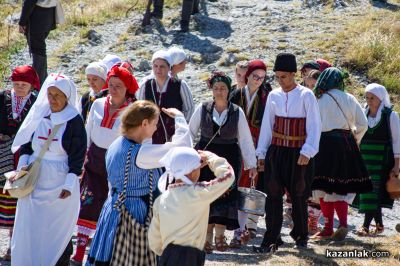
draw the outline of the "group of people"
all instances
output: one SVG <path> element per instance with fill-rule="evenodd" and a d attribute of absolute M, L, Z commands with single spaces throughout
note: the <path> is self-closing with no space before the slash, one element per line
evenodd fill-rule
<path fill-rule="evenodd" d="M 0 226 L 10 230 L 10 247 L 4 258 L 11 259 L 12 265 L 82 265 L 86 250 L 90 246 L 86 265 L 102 265 L 129 260 L 134 265 L 164 265 L 204 265 L 206 253 L 240 247 L 256 236 L 258 217 L 239 210 L 239 187 L 253 187 L 266 193 L 266 230 L 261 245 L 252 247 L 256 253 L 274 252 L 282 244 L 281 231 L 284 216 L 292 221 L 291 235 L 298 249 L 307 248 L 308 239 L 323 239 L 344 240 L 348 232 L 348 205 L 352 204 L 365 214 L 365 220 L 356 233 L 362 237 L 383 233 L 382 208 L 392 208 L 393 202 L 385 188 L 386 180 L 398 177 L 400 157 L 399 121 L 397 113 L 393 111 L 387 91 L 382 85 L 372 83 L 365 88 L 366 108 L 362 107 L 355 97 L 345 91 L 345 75 L 323 59 L 307 61 L 301 68 L 302 84 L 296 82 L 297 63 L 294 54 L 281 53 L 276 56 L 273 71 L 279 87 L 274 90 L 267 81 L 267 65 L 260 59 L 236 63 L 234 84 L 229 76 L 221 71 L 213 71 L 206 83 L 213 97 L 195 106 L 189 85 L 177 75 L 185 69 L 187 55 L 181 48 L 173 47 L 153 53 L 152 73 L 138 82 L 133 74 L 133 66 L 114 54 L 87 65 L 85 72 L 90 89 L 79 98 L 74 82 L 64 74 L 51 73 L 42 84 L 36 70 L 29 66 L 17 66 L 11 73 L 12 88 L 0 92 L 0 176 L 14 169 L 23 170 L 38 158 L 41 148 L 52 134 L 51 144 L 42 159 L 38 181 L 33 192 L 24 198 L 14 199 L 5 191 L 0 193 Z M 123 210 L 132 217 L 135 226 L 124 239 L 119 238 Z M 129 256 L 118 251 L 122 241 L 129 242 L 135 255 Z M 234 236 L 228 245 L 224 230 L 234 230 Z M 335 211 L 339 219 L 339 226 L 334 232 L 333 221 Z M 321 212 L 324 219 L 323 229 L 318 228 Z M 76 234 L 75 250 L 70 238 Z M 373 218 L 376 225 L 374 230 L 369 230 Z"/>

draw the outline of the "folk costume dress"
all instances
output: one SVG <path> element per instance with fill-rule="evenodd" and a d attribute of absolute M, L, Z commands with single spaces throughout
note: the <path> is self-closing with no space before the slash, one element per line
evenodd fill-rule
<path fill-rule="evenodd" d="M 0 92 L 0 169 L 0 177 L 2 177 L 2 181 L 0 183 L 0 228 L 12 228 L 14 224 L 15 212 L 16 211 L 17 199 L 11 197 L 7 192 L 3 193 L 2 187 L 4 186 L 5 182 L 3 174 L 16 169 L 18 162 L 19 153 L 13 154 L 11 150 L 12 143 L 17 132 L 22 123 L 36 99 L 36 96 L 31 92 L 25 97 L 18 97 L 13 90 L 7 90 Z"/>
<path fill-rule="evenodd" d="M 93 237 L 96 229 L 96 224 L 105 200 L 107 199 L 108 188 L 107 173 L 105 160 L 107 150 L 113 141 L 118 138 L 119 134 L 120 120 L 119 115 L 127 105 L 127 102 L 118 110 L 114 113 L 112 117 L 109 115 L 110 103 L 110 95 L 96 100 L 91 108 L 86 126 L 88 149 L 86 159 L 84 165 L 84 171 L 81 183 L 81 208 L 78 223 L 78 233 Z"/>
<path fill-rule="evenodd" d="M 241 107 L 245 113 L 249 128 L 252 136 L 253 142 L 255 147 L 257 147 L 261 126 L 262 119 L 268 95 L 271 90 L 266 86 L 262 85 L 251 97 L 247 86 L 241 89 L 234 90 L 232 96 L 231 101 Z M 239 182 L 238 187 L 250 187 L 250 180 L 248 175 L 248 171 L 242 169 L 242 173 Z M 260 175 L 256 177 L 259 180 L 255 182 L 257 185 L 257 189 L 263 190 L 264 184 L 264 180 L 260 179 Z"/>
<path fill-rule="evenodd" d="M 112 97 L 111 95 L 95 100 L 90 110 L 86 126 L 88 149 L 84 166 L 84 172 L 81 182 L 81 206 L 78 223 L 77 247 L 75 255 L 72 259 L 77 262 L 82 262 L 88 242 L 89 238 L 94 236 L 98 219 L 104 203 L 107 198 L 109 189 L 108 185 L 106 165 L 106 154 L 107 150 L 113 141 L 117 139 L 120 134 L 119 130 L 121 122 L 120 119 L 121 112 L 132 102 L 136 99 L 129 97 L 135 93 L 138 88 L 137 82 L 131 73 L 125 68 L 118 66 L 114 66 L 109 72 L 106 85 L 111 77 L 118 77 L 124 84 L 126 88 L 125 101 L 111 116 L 110 112 Z"/>
<path fill-rule="evenodd" d="M 148 79 L 140 88 L 138 99 L 143 100 L 148 100 L 155 103 L 160 108 L 175 108 L 183 112 L 186 120 L 189 121 L 193 113 L 194 105 L 192 94 L 186 82 L 182 80 L 176 79 L 168 76 L 165 82 L 163 88 L 159 88 L 155 78 Z M 162 144 L 170 140 L 174 132 L 175 127 L 174 124 L 174 120 L 162 112 L 157 126 L 157 130 L 153 136 L 153 144 Z"/>
<path fill-rule="evenodd" d="M 316 164 L 315 175 L 312 186 L 314 198 L 323 198 L 327 202 L 333 202 L 343 200 L 350 204 L 358 191 L 367 191 L 371 189 L 371 184 L 369 176 L 357 145 L 361 140 L 367 129 L 367 120 L 360 105 L 354 96 L 338 89 L 333 89 L 328 92 L 332 95 L 324 94 L 318 100 L 322 123 L 322 130 L 320 144 L 320 149 L 315 159 Z"/>
<path fill-rule="evenodd" d="M 189 173 L 200 166 L 200 157 L 197 152 L 190 148 L 175 148 L 163 158 L 163 165 L 168 169 L 167 174 L 171 179 L 180 180 L 184 182 L 170 184 L 165 191 L 166 182 L 162 182 L 163 178 L 160 179 L 159 184 L 160 190 L 164 192 L 155 201 L 153 210 L 154 214 L 149 231 L 149 243 L 150 247 L 157 255 L 161 256 L 159 265 L 165 266 L 182 265 L 200 266 L 205 264 L 205 253 L 203 249 L 206 239 L 206 234 L 208 222 L 209 204 L 222 195 L 232 184 L 235 180 L 233 170 L 225 158 L 219 157 L 211 152 L 207 152 L 207 161 L 215 176 L 214 180 L 194 183 L 183 174 Z M 190 151 L 184 150 L 182 149 L 190 149 Z"/>
<path fill-rule="evenodd" d="M 31 194 L 18 200 L 14 229 L 11 246 L 12 264 L 16 266 L 35 265 L 55 265 L 60 258 L 70 241 L 78 218 L 79 208 L 79 177 L 81 173 L 86 149 L 86 134 L 82 120 L 76 108 L 76 87 L 67 77 L 60 74 L 50 74 L 43 85 L 36 101 L 23 123 L 14 140 L 12 148 L 14 152 L 21 146 L 18 169 L 33 162 L 36 158 L 55 125 L 61 125 L 41 163 L 38 180 L 35 188 Z M 56 87 L 66 95 L 68 103 L 62 111 L 54 113 L 50 111 L 47 95 L 48 87 Z M 62 189 L 72 193 L 66 199 L 59 198 Z"/>
<path fill-rule="evenodd" d="M 382 212 L 381 208 L 393 208 L 393 201 L 387 193 L 385 185 L 389 178 L 390 172 L 394 166 L 394 158 L 400 158 L 400 140 L 399 136 L 400 132 L 399 119 L 398 114 L 392 110 L 388 94 L 385 88 L 378 84 L 371 84 L 366 87 L 366 92 L 370 92 L 379 95 L 383 91 L 382 95 L 387 97 L 382 97 L 382 103 L 378 110 L 376 117 L 371 118 L 369 108 L 366 108 L 365 113 L 368 119 L 368 129 L 361 141 L 360 148 L 363 158 L 372 181 L 373 189 L 371 192 L 367 193 L 358 194 L 352 205 L 358 208 L 360 213 L 366 213 L 363 227 L 368 228 L 373 217 L 377 225 L 383 226 L 382 219 Z"/>
<path fill-rule="evenodd" d="M 161 172 L 157 168 L 161 167 L 159 161 L 171 148 L 181 146 L 191 147 L 192 143 L 187 124 L 183 116 L 179 116 L 174 119 L 176 124 L 175 134 L 172 138 L 172 142 L 168 142 L 160 145 L 151 144 L 151 140 L 141 144 L 136 143 L 122 136 L 117 138 L 111 145 L 108 150 L 106 156 L 106 167 L 111 189 L 102 209 L 97 226 L 97 230 L 93 239 L 91 247 L 86 265 L 109 265 L 112 255 L 115 235 L 119 220 L 119 211 L 113 206 L 122 190 L 125 171 L 125 165 L 129 148 L 134 145 L 132 152 L 130 170 L 126 192 L 127 197 L 124 203 L 129 212 L 139 223 L 144 224 L 147 216 L 149 205 L 149 179 L 150 171 L 153 171 L 153 183 L 157 183 Z M 156 190 L 156 186 L 153 186 L 153 194 Z"/>
<path fill-rule="evenodd" d="M 259 159 L 265 158 L 265 191 L 267 195 L 266 206 L 266 219 L 267 229 L 261 247 L 267 247 L 277 242 L 281 230 L 283 218 L 283 195 L 286 189 L 292 200 L 292 214 L 294 226 L 289 235 L 296 241 L 307 241 L 307 200 L 311 193 L 311 186 L 314 164 L 313 157 L 318 153 L 321 125 L 318 104 L 312 91 L 298 84 L 293 90 L 286 92 L 280 88 L 272 90 L 269 94 L 266 104 L 256 153 Z M 300 153 L 310 159 L 308 165 L 301 166 L 297 164 Z M 297 67 L 293 67 L 285 71 L 295 72 Z"/>
<path fill-rule="evenodd" d="M 331 67 L 323 71 L 317 81 L 315 88 L 322 121 L 322 130 L 320 144 L 320 149 L 315 159 L 316 167 L 312 186 L 313 192 L 313 197 L 320 200 L 321 210 L 324 217 L 324 227 L 322 231 L 313 236 L 318 238 L 331 237 L 336 240 L 343 240 L 347 234 L 347 224 L 348 206 L 354 199 L 356 193 L 362 193 L 370 191 L 372 187 L 371 181 L 359 149 L 358 144 L 367 129 L 367 120 L 360 105 L 353 95 L 344 92 L 344 86 L 343 75 L 337 68 Z M 333 221 L 335 211 L 339 219 L 339 226 L 333 235 Z"/>
<path fill-rule="evenodd" d="M 210 209 L 209 224 L 216 224 L 225 225 L 228 230 L 233 230 L 239 228 L 238 219 L 238 196 L 237 183 L 242 170 L 242 157 L 244 164 L 244 168 L 247 169 L 255 168 L 257 164 L 253 141 L 244 112 L 240 107 L 232 103 L 228 103 L 228 108 L 219 114 L 214 107 L 214 101 L 199 104 L 190 121 L 190 131 L 193 139 L 195 139 L 199 131 L 201 136 L 199 141 L 195 149 L 211 151 L 221 157 L 226 158 L 233 169 L 235 174 L 235 181 L 226 193 L 212 203 Z M 209 181 L 215 178 L 214 174 L 208 167 L 204 167 L 201 171 L 200 181 Z"/>

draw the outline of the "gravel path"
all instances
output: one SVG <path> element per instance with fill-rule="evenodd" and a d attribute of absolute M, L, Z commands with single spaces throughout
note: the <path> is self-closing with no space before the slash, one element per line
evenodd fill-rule
<path fill-rule="evenodd" d="M 47 42 L 51 71 L 63 72 L 73 77 L 81 92 L 86 89 L 86 82 L 81 80 L 84 67 L 89 63 L 103 57 L 108 53 L 116 53 L 124 59 L 130 59 L 136 67 L 135 75 L 138 79 L 150 73 L 148 61 L 154 51 L 175 45 L 184 48 L 190 56 L 191 62 L 179 77 L 186 79 L 193 92 L 194 98 L 197 103 L 210 98 L 211 94 L 207 89 L 203 80 L 211 70 L 219 68 L 233 75 L 233 64 L 240 59 L 262 58 L 272 67 L 275 56 L 282 51 L 290 51 L 296 53 L 299 64 L 308 59 L 323 56 L 335 58 L 333 54 L 323 54 L 313 45 L 314 41 L 323 40 L 346 27 L 350 18 L 357 18 L 374 9 L 367 0 L 360 0 L 351 5 L 338 1 L 333 12 L 318 6 L 318 1 L 307 1 L 312 8 L 306 8 L 301 0 L 276 1 L 270 0 L 255 2 L 251 0 L 219 0 L 215 2 L 201 2 L 201 14 L 195 15 L 191 23 L 191 33 L 181 33 L 177 31 L 179 24 L 179 12 L 175 10 L 166 10 L 164 22 L 152 21 L 152 26 L 147 29 L 145 33 L 135 34 L 136 29 L 135 25 L 140 25 L 141 15 L 132 13 L 129 18 L 117 20 L 93 28 L 96 32 L 92 40 L 82 39 L 64 53 L 60 53 L 72 38 L 80 38 L 78 27 L 65 32 L 60 32 Z M 217 252 L 208 256 L 206 265 L 257 265 L 266 262 L 265 258 L 251 254 L 251 245 L 260 243 L 265 227 L 264 219 L 260 219 L 259 225 L 260 231 L 258 237 L 241 250 L 232 250 L 222 253 Z M 384 210 L 385 236 L 395 235 L 394 226 L 400 219 L 400 203 L 397 201 L 393 210 Z M 351 209 L 349 220 L 350 233 L 348 237 L 360 241 L 352 232 L 362 224 L 363 217 Z M 26 48 L 12 58 L 13 65 L 30 64 L 30 59 Z M 0 230 L 0 254 L 4 253 L 8 242 L 7 232 Z M 292 242 L 288 228 L 285 224 L 282 231 L 283 240 L 288 243 L 288 251 L 292 252 Z M 357 79 L 363 86 L 366 81 L 362 77 Z M 227 232 L 228 242 L 232 237 L 232 232 Z M 335 63 L 340 64 L 340 59 L 334 59 Z M 272 72 L 268 71 L 269 76 L 273 76 Z M 0 265 L 8 264 L 0 261 Z"/>

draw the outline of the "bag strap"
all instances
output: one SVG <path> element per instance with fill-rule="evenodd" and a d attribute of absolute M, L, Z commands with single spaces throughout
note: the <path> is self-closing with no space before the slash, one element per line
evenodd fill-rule
<path fill-rule="evenodd" d="M 134 144 L 130 146 L 130 147 L 127 154 L 127 161 L 126 159 L 124 178 L 123 189 L 121 193 L 119 195 L 117 200 L 114 205 L 114 208 L 121 210 L 121 205 L 125 202 L 126 198 L 126 192 L 131 162 L 131 157 L 132 151 L 135 145 Z M 153 170 L 150 170 L 149 180 L 150 186 L 149 184 L 150 189 L 149 196 L 149 209 L 148 214 L 146 220 L 146 225 L 149 225 L 151 221 L 152 212 L 153 204 Z"/>
<path fill-rule="evenodd" d="M 62 124 L 58 124 L 60 125 L 56 125 L 51 132 L 48 138 L 45 142 L 41 150 L 40 149 L 39 157 L 38 155 L 37 159 L 39 163 L 42 159 L 44 155 L 48 149 L 50 145 L 56 134 L 60 128 Z"/>
<path fill-rule="evenodd" d="M 133 145 L 131 145 L 127 153 L 127 157 L 125 167 L 123 189 L 121 193 L 120 192 L 118 198 L 114 205 L 114 207 L 120 210 L 120 206 L 125 202 L 126 196 L 126 191 L 128 180 L 129 173 L 131 162 L 131 154 L 134 147 L 134 143 Z"/>
<path fill-rule="evenodd" d="M 149 208 L 148 213 L 145 224 L 148 228 L 151 222 L 153 209 L 153 169 L 151 169 L 149 175 L 149 185 L 150 189 L 149 196 Z"/>
<path fill-rule="evenodd" d="M 343 110 L 338 102 L 333 95 L 332 95 L 328 92 L 324 92 L 328 95 L 333 99 L 342 113 L 345 119 L 347 124 L 348 124 L 349 128 L 349 129 L 352 133 L 352 129 L 350 124 Z"/>

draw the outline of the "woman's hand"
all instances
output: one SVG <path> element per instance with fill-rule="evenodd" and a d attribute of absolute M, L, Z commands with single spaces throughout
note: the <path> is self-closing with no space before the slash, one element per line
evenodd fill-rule
<path fill-rule="evenodd" d="M 63 189 L 60 194 L 59 197 L 61 199 L 65 199 L 69 197 L 70 195 L 71 197 L 71 192 L 67 190 Z"/>
<path fill-rule="evenodd" d="M 263 159 L 258 159 L 257 162 L 257 168 L 258 172 L 264 172 L 265 166 L 265 160 Z"/>
<path fill-rule="evenodd" d="M 249 170 L 249 178 L 253 180 L 255 179 L 258 173 L 257 168 L 255 167 L 250 169 Z"/>
<path fill-rule="evenodd" d="M 202 168 L 207 165 L 208 165 L 208 158 L 207 154 L 203 151 L 202 150 L 198 150 L 198 152 L 201 158 L 201 165 L 200 167 Z"/>
<path fill-rule="evenodd" d="M 175 108 L 162 108 L 161 110 L 170 117 L 173 118 L 177 117 L 178 116 L 183 116 L 183 113 L 177 109 Z"/>
<path fill-rule="evenodd" d="M 301 153 L 297 162 L 298 165 L 308 165 L 309 161 L 309 158 L 305 156 L 302 154 Z"/>

